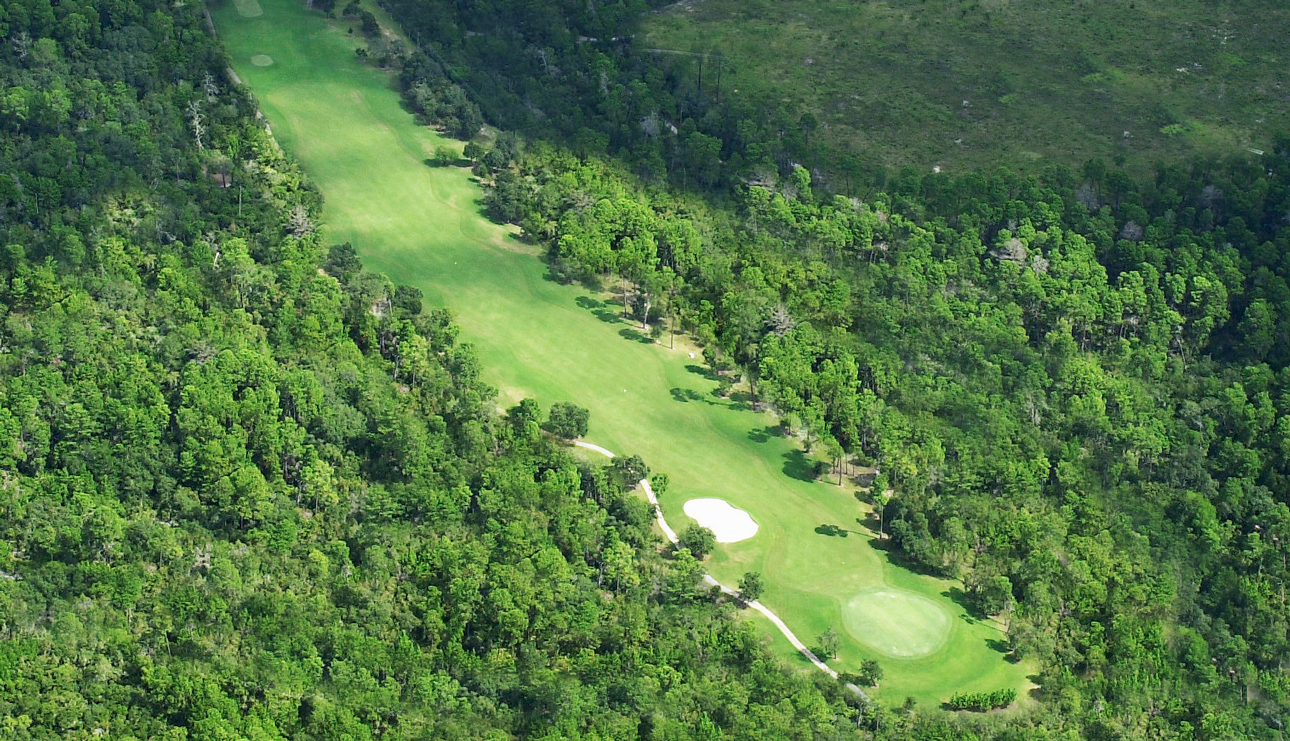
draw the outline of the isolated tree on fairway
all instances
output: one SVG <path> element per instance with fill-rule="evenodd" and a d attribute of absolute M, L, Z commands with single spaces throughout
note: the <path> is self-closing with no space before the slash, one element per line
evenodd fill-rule
<path fill-rule="evenodd" d="M 678 546 L 689 550 L 694 557 L 701 560 L 711 553 L 716 544 L 715 537 L 711 530 L 693 523 L 678 536 Z"/>
<path fill-rule="evenodd" d="M 472 163 L 479 162 L 486 153 L 484 147 L 473 141 L 467 142 L 463 150 L 463 156 Z"/>
<path fill-rule="evenodd" d="M 454 164 L 458 159 L 458 155 L 452 147 L 445 145 L 441 145 L 435 148 L 434 163 L 440 166 L 449 166 Z"/>
<path fill-rule="evenodd" d="M 549 413 L 546 429 L 553 434 L 564 439 L 573 439 L 581 437 L 587 433 L 589 421 L 589 410 L 567 402 L 560 402 L 553 405 Z"/>
<path fill-rule="evenodd" d="M 818 643 L 821 655 L 824 660 L 836 660 L 840 642 L 839 636 L 833 628 L 829 628 L 818 637 Z"/>
<path fill-rule="evenodd" d="M 739 592 L 744 599 L 751 602 L 758 600 L 763 593 L 764 589 L 763 581 L 760 572 L 747 572 L 743 576 L 739 583 Z"/>

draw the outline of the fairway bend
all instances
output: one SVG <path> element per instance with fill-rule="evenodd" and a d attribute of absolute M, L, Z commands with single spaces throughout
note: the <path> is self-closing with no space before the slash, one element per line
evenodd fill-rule
<path fill-rule="evenodd" d="M 743 600 L 738 591 L 722 584 L 711 575 L 704 573 L 704 583 L 717 587 L 725 594 L 736 597 L 771 621 L 792 645 L 820 670 L 835 679 L 839 676 L 837 672 L 822 661 L 803 643 L 796 636 L 776 614 L 756 600 L 751 601 Z M 656 496 L 648 479 L 641 479 L 640 484 L 649 502 L 654 508 L 658 525 L 670 542 L 674 544 L 678 544 L 678 536 L 666 521 Z M 573 442 L 575 446 L 596 452 L 610 458 L 616 457 L 614 453 L 601 446 L 579 440 Z M 868 695 L 855 684 L 847 683 L 846 688 L 865 700 L 869 700 Z"/>

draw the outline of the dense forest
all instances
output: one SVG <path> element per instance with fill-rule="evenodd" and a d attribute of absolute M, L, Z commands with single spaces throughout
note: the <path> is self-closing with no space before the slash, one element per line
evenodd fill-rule
<path fill-rule="evenodd" d="M 581 464 L 541 430 L 553 422 L 530 400 L 502 412 L 448 314 L 360 265 L 352 245 L 327 245 L 314 230 L 320 199 L 262 126 L 196 4 L 22 0 L 3 7 L 0 302 L 0 726 L 7 738 L 237 739 L 318 738 L 808 739 L 1281 738 L 1290 714 L 1287 579 L 1290 368 L 1290 141 L 1252 164 L 1203 162 L 1141 181 L 1099 163 L 1032 173 L 826 177 L 805 156 L 812 122 L 744 109 L 731 91 L 684 93 L 670 70 L 632 55 L 629 36 L 643 5 L 391 2 L 418 50 L 374 49 L 373 62 L 395 67 L 410 108 L 464 136 L 485 119 L 514 131 L 473 149 L 490 213 L 546 248 L 555 276 L 619 288 L 630 312 L 656 329 L 693 332 L 725 379 L 736 376 L 824 458 L 876 464 L 894 554 L 910 566 L 961 578 L 974 609 L 1007 618 L 1009 651 L 1042 664 L 1038 708 L 983 715 L 869 705 L 823 676 L 782 666 L 732 603 L 699 587 L 700 565 L 687 551 L 663 552 L 626 467 Z"/>
<path fill-rule="evenodd" d="M 499 413 L 468 345 L 458 341 L 451 316 L 425 307 L 416 292 L 362 270 L 350 245 L 326 245 L 313 230 L 319 199 L 256 119 L 254 103 L 232 80 L 200 6 L 153 2 L 85 3 L 34 0 L 4 6 L 3 80 L 3 251 L 0 255 L 0 689 L 0 736 L 13 739 L 720 738 L 846 737 L 864 717 L 832 682 L 787 671 L 734 610 L 698 586 L 699 563 L 685 552 L 661 555 L 646 504 L 628 492 L 628 469 L 579 464 L 539 428 L 546 416 L 531 401 Z"/>
<path fill-rule="evenodd" d="M 1260 161 L 1198 162 L 1141 179 L 1097 161 L 1021 174 L 1002 170 L 954 176 L 910 171 L 853 181 L 827 177 L 833 164 L 795 163 L 811 122 L 776 122 L 774 109 L 747 113 L 734 93 L 682 96 L 673 69 L 631 52 L 632 7 L 615 14 L 570 11 L 537 17 L 510 3 L 466 7 L 412 0 L 389 5 L 421 45 L 397 64 L 410 106 L 440 123 L 412 90 L 459 87 L 477 96 L 485 113 L 530 134 L 527 147 L 505 134 L 492 149 L 475 150 L 490 213 L 546 247 L 554 276 L 618 290 L 627 310 L 658 333 L 689 331 L 705 345 L 711 364 L 779 413 L 786 427 L 836 467 L 855 460 L 880 467 L 877 501 L 897 555 L 907 565 L 963 579 L 967 598 L 980 613 L 1004 616 L 1011 653 L 1040 659 L 1044 703 L 1091 738 L 1277 738 L 1290 718 L 1290 619 L 1286 603 L 1290 457 L 1290 262 L 1290 140 L 1283 140 Z M 484 18 L 509 18 L 507 27 L 486 32 Z"/>

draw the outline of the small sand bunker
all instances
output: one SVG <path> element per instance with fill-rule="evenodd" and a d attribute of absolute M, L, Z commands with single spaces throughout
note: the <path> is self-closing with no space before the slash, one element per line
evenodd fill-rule
<path fill-rule="evenodd" d="M 270 56 L 262 54 L 251 56 L 251 63 L 256 66 L 265 67 L 272 65 L 274 62 Z"/>
<path fill-rule="evenodd" d="M 683 508 L 684 513 L 702 526 L 712 531 L 718 543 L 732 543 L 742 541 L 752 537 L 757 533 L 759 526 L 748 513 L 731 505 L 724 500 L 713 498 L 701 498 L 687 501 Z"/>

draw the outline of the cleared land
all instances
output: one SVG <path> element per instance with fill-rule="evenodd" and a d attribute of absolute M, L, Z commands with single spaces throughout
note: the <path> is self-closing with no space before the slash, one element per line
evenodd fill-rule
<path fill-rule="evenodd" d="M 793 110 L 811 110 L 822 124 L 812 137 L 834 153 L 852 152 L 890 166 L 944 167 L 948 170 L 1051 161 L 1077 166 L 1092 156 L 1111 162 L 1119 155 L 1135 170 L 1199 155 L 1249 156 L 1244 147 L 1267 150 L 1273 133 L 1290 129 L 1290 78 L 1284 29 L 1290 26 L 1290 4 L 1255 0 L 1216 3 L 1204 0 L 1047 0 L 1041 3 L 946 0 L 686 0 L 649 15 L 641 47 L 725 55 L 722 87 L 761 102 L 788 103 Z M 691 57 L 671 56 L 670 60 L 693 64 Z"/>
<path fill-rule="evenodd" d="M 387 74 L 359 64 L 353 52 L 359 42 L 294 0 L 260 0 L 264 15 L 247 19 L 226 3 L 213 13 L 237 72 L 255 92 L 278 140 L 304 164 L 327 199 L 325 219 L 331 241 L 352 241 L 369 267 L 424 290 L 429 301 L 450 306 L 505 403 L 532 395 L 545 405 L 567 399 L 592 409 L 590 438 L 616 452 L 641 454 L 655 470 L 668 472 L 672 484 L 660 500 L 671 521 L 681 523 L 683 503 L 697 497 L 718 497 L 759 517 L 758 536 L 719 549 L 706 566 L 724 583 L 733 584 L 749 569 L 763 572 L 767 585 L 762 600 L 807 642 L 831 627 L 842 633 L 844 603 L 868 588 L 915 591 L 956 617 L 964 611 L 947 596 L 955 584 L 902 570 L 871 544 L 867 507 L 836 486 L 806 480 L 804 461 L 794 442 L 775 434 L 772 419 L 712 393 L 716 385 L 687 353 L 640 341 L 631 324 L 618 320 L 617 308 L 581 290 L 551 282 L 535 252 L 479 215 L 479 189 L 465 169 L 427 166 L 437 145 L 459 146 L 418 125 L 400 105 Z M 956 691 L 1024 687 L 1028 666 L 1010 664 L 989 644 L 1004 637 L 992 624 L 955 618 L 944 646 L 919 660 L 892 660 L 855 640 L 845 639 L 835 668 L 856 669 L 865 657 L 884 660 L 883 694 L 935 704 Z M 776 649 L 796 663 L 807 660 L 759 616 Z M 273 57 L 273 66 L 257 67 L 250 60 L 261 53 Z M 820 535 L 816 527 L 838 525 L 839 536 Z"/>

